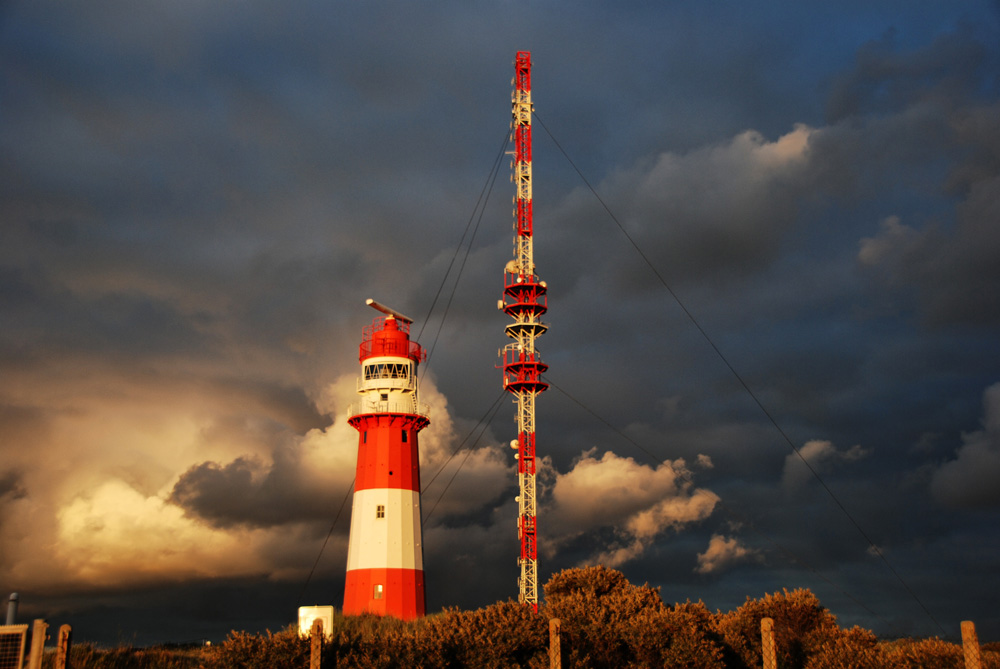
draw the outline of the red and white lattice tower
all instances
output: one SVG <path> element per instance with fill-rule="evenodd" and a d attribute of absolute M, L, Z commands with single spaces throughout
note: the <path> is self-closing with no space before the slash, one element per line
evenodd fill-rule
<path fill-rule="evenodd" d="M 357 385 L 361 401 L 351 406 L 349 424 L 359 431 L 357 468 L 350 534 L 343 610 L 345 614 L 375 613 L 410 620 L 424 615 L 426 608 L 424 582 L 420 495 L 418 432 L 429 424 L 427 406 L 418 403 L 417 364 L 426 359 L 426 352 L 418 343 L 409 339 L 411 319 L 372 300 L 367 300 L 369 305 L 385 314 L 364 329 L 360 352 L 362 375 Z"/>
<path fill-rule="evenodd" d="M 500 351 L 502 363 L 504 388 L 514 395 L 517 408 L 518 437 L 510 445 L 517 450 L 519 490 L 518 503 L 518 528 L 520 543 L 519 602 L 538 608 L 538 580 L 537 563 L 535 397 L 549 387 L 540 378 L 547 369 L 535 347 L 535 339 L 548 329 L 540 320 L 547 309 L 546 285 L 535 273 L 533 254 L 531 158 L 531 124 L 532 110 L 530 76 L 530 52 L 517 52 L 515 67 L 512 130 L 515 146 L 512 178 L 516 185 L 514 221 L 514 258 L 506 266 L 504 274 L 504 297 L 497 305 L 514 320 L 504 328 L 507 336 L 515 340 Z"/>

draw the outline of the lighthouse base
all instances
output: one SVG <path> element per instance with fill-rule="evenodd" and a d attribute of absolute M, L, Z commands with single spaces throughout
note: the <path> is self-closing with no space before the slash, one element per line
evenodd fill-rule
<path fill-rule="evenodd" d="M 405 620 L 411 620 L 425 615 L 424 573 L 421 569 L 355 569 L 347 570 L 343 611 L 347 615 L 356 615 L 366 613 L 389 615 Z"/>

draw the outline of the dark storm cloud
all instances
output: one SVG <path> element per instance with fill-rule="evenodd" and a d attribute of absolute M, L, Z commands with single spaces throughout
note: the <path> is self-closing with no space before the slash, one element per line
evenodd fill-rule
<path fill-rule="evenodd" d="M 934 473 L 931 483 L 931 489 L 936 498 L 951 506 L 974 508 L 994 508 L 1000 505 L 1000 495 L 995 484 L 1000 471 L 1000 383 L 987 389 L 983 397 L 984 412 L 982 429 L 963 435 L 961 447 L 957 451 L 956 458 L 945 463 Z"/>
<path fill-rule="evenodd" d="M 18 472 L 8 471 L 0 475 L 0 499 L 16 499 L 24 497 L 27 493 L 22 484 L 22 477 Z"/>
<path fill-rule="evenodd" d="M 1000 251 L 1000 238 L 995 229 L 1000 159 L 996 105 L 990 100 L 996 84 L 989 74 L 997 59 L 965 29 L 942 37 L 923 50 L 901 55 L 893 46 L 891 35 L 860 50 L 856 69 L 839 83 L 832 96 L 832 106 L 845 108 L 831 113 L 835 121 L 854 116 L 851 127 L 839 122 L 831 132 L 840 152 L 845 145 L 877 147 L 882 156 L 897 156 L 911 171 L 923 162 L 932 170 L 924 179 L 941 169 L 933 164 L 945 152 L 951 156 L 944 180 L 926 184 L 941 194 L 952 192 L 960 198 L 951 215 L 933 208 L 899 211 L 883 220 L 877 235 L 862 240 L 859 258 L 863 265 L 880 270 L 880 277 L 891 288 L 916 291 L 922 313 L 931 323 L 994 322 L 1000 312 L 1000 276 L 994 261 Z M 874 119 L 865 123 L 873 132 L 857 133 L 858 118 Z"/>
<path fill-rule="evenodd" d="M 816 185 L 808 165 L 809 128 L 801 127 L 774 141 L 769 141 L 756 132 L 745 132 L 725 144 L 700 149 L 682 156 L 666 154 L 659 156 L 655 164 L 622 174 L 619 182 L 631 191 L 617 194 L 615 200 L 624 204 L 623 221 L 656 266 L 668 268 L 672 276 L 717 275 L 721 272 L 741 273 L 770 261 L 780 251 L 782 234 L 795 222 L 799 199 Z"/>
<path fill-rule="evenodd" d="M 851 246 L 872 224 L 855 215 L 846 221 L 827 221 L 823 209 L 850 202 L 852 207 L 868 206 L 882 198 L 895 207 L 901 192 L 917 187 L 902 214 L 941 214 L 941 155 L 948 155 L 954 170 L 962 170 L 969 147 L 979 147 L 980 141 L 955 143 L 954 124 L 981 116 L 981 91 L 986 81 L 982 67 L 966 69 L 967 60 L 935 45 L 924 51 L 892 54 L 898 69 L 919 71 L 926 86 L 913 86 L 895 94 L 890 109 L 864 109 L 865 114 L 831 126 L 786 128 L 781 136 L 766 138 L 752 131 L 688 153 L 663 153 L 612 176 L 598 188 L 663 276 L 673 283 L 698 278 L 715 283 L 729 276 L 761 272 L 786 252 L 789 238 L 804 241 L 799 230 L 813 230 L 812 217 L 834 225 L 827 239 Z M 625 290 L 639 283 L 655 284 L 654 276 L 635 259 L 634 251 L 610 234 L 601 249 L 612 262 L 604 262 L 589 249 L 577 227 L 600 230 L 605 219 L 589 194 L 582 190 L 569 199 L 555 219 L 566 231 L 549 248 L 573 249 L 571 253 L 555 253 L 555 267 L 583 280 L 597 268 L 606 267 L 607 279 Z M 941 38 L 941 43 L 961 42 L 969 53 L 982 54 L 984 47 L 964 33 Z M 992 162 L 976 149 L 978 171 Z M 940 88 L 956 91 L 952 97 L 941 96 Z M 935 65 L 906 66 L 911 60 L 921 64 L 931 60 Z M 823 252 L 845 252 L 829 245 Z M 841 283 L 843 277 L 827 277 Z"/>
<path fill-rule="evenodd" d="M 1000 253 L 1000 235 L 994 226 L 1000 215 L 1000 175 L 979 181 L 972 187 L 966 200 L 958 205 L 955 229 L 950 231 L 932 223 L 918 230 L 901 222 L 898 217 L 886 218 L 876 236 L 862 240 L 859 258 L 864 265 L 880 270 L 882 278 L 891 290 L 915 290 L 924 316 L 931 324 L 993 324 L 1000 320 L 1000 272 L 995 261 Z"/>
<path fill-rule="evenodd" d="M 275 452 L 274 464 L 270 467 L 247 457 L 241 457 L 223 466 L 210 462 L 195 465 L 181 476 L 170 494 L 170 501 L 181 506 L 188 512 L 221 528 L 242 525 L 266 527 L 294 522 L 327 519 L 343 496 L 338 492 L 318 486 L 309 487 L 299 471 L 300 461 L 287 448 Z"/>
<path fill-rule="evenodd" d="M 827 118 L 829 122 L 835 123 L 853 115 L 893 113 L 913 104 L 916 99 L 934 100 L 943 104 L 964 100 L 983 91 L 982 84 L 990 85 L 986 78 L 995 56 L 978 40 L 970 26 L 964 26 L 958 30 L 940 37 L 927 47 L 913 52 L 902 51 L 897 43 L 895 30 L 890 30 L 879 40 L 867 43 L 858 50 L 854 69 L 838 77 L 829 96 Z"/>

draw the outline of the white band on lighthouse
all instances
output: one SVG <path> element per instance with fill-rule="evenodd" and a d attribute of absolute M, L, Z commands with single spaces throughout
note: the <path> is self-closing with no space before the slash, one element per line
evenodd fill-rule
<path fill-rule="evenodd" d="M 379 569 L 423 569 L 419 491 L 385 488 L 362 490 L 355 492 L 353 510 L 360 522 L 352 522 L 347 563 L 347 570 L 368 568 Z"/>

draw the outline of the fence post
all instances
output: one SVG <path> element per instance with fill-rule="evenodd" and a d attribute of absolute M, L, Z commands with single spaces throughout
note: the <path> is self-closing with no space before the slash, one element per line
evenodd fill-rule
<path fill-rule="evenodd" d="M 974 623 L 973 621 L 962 621 L 961 626 L 965 665 L 965 669 L 981 669 L 981 651 Z"/>
<path fill-rule="evenodd" d="M 549 649 L 550 669 L 562 669 L 562 662 L 561 641 L 560 634 L 561 620 L 557 618 L 553 618 L 549 620 L 550 643 Z"/>
<path fill-rule="evenodd" d="M 777 669 L 775 644 L 774 635 L 774 622 L 772 618 L 766 617 L 761 619 L 762 651 L 763 669 Z"/>
<path fill-rule="evenodd" d="M 45 642 L 48 625 L 43 619 L 35 619 L 33 624 L 32 633 L 32 643 L 29 658 L 28 669 L 41 669 Z"/>
<path fill-rule="evenodd" d="M 71 645 L 71 625 L 65 624 L 60 627 L 55 662 L 55 669 L 68 669 L 69 665 L 69 652 Z"/>
<path fill-rule="evenodd" d="M 311 629 L 311 642 L 310 669 L 321 669 L 321 659 L 323 632 L 323 623 L 321 619 L 317 618 L 313 622 Z"/>

